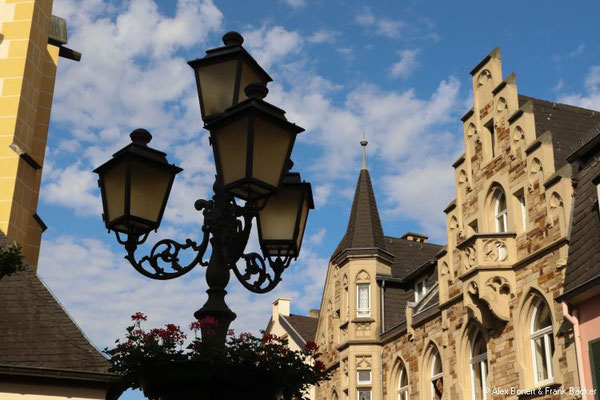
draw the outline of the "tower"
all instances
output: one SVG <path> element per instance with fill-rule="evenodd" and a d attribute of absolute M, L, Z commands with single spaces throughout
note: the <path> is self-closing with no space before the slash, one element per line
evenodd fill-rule
<path fill-rule="evenodd" d="M 57 66 L 59 56 L 79 61 L 80 54 L 63 46 L 67 43 L 66 21 L 51 14 L 53 0 L 5 0 L 0 5 L 0 229 L 10 240 L 20 244 L 24 255 L 31 266 L 36 269 L 42 232 L 47 228 L 37 212 L 37 207 Z"/>

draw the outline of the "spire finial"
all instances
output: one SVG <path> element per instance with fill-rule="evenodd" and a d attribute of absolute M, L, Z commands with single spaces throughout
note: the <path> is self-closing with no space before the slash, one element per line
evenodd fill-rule
<path fill-rule="evenodd" d="M 362 158 L 362 163 L 361 170 L 367 170 L 366 155 L 366 147 L 368 143 L 368 142 L 366 139 L 365 132 L 363 128 L 363 138 L 360 143 L 363 149 Z"/>

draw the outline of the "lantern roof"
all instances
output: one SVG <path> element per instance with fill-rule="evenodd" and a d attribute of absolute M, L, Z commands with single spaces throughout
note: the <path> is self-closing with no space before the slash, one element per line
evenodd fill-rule
<path fill-rule="evenodd" d="M 225 60 L 230 58 L 233 59 L 239 56 L 241 56 L 254 71 L 266 82 L 274 81 L 270 76 L 246 50 L 242 45 L 244 39 L 239 33 L 231 31 L 225 34 L 222 39 L 224 44 L 224 46 L 212 49 L 206 50 L 206 54 L 203 58 L 199 58 L 188 62 L 188 65 L 195 69 L 200 66 L 205 65 L 209 65 L 215 62 Z"/>
<path fill-rule="evenodd" d="M 269 90 L 265 86 L 259 83 L 251 83 L 245 88 L 245 92 L 248 98 L 231 107 L 226 109 L 222 117 L 206 124 L 205 128 L 210 130 L 230 121 L 230 119 L 251 112 L 260 114 L 265 117 L 277 121 L 281 125 L 297 134 L 303 132 L 305 129 L 293 123 L 289 122 L 285 116 L 285 111 L 263 100 L 266 96 Z"/>
<path fill-rule="evenodd" d="M 307 186 L 307 200 L 309 209 L 314 209 L 314 202 L 311 184 L 305 181 L 302 181 L 300 173 L 296 172 L 289 172 L 284 175 L 282 183 L 285 184 L 301 184 Z M 293 167 L 293 161 L 292 163 L 290 159 L 290 163 Z"/>
<path fill-rule="evenodd" d="M 105 163 L 94 170 L 95 173 L 101 172 L 102 170 L 116 162 L 122 157 L 120 156 L 131 155 L 141 157 L 160 164 L 167 164 L 179 170 L 178 172 L 183 170 L 181 168 L 174 165 L 169 164 L 165 153 L 150 147 L 148 145 L 152 138 L 152 135 L 147 130 L 139 128 L 130 133 L 131 143 L 127 145 L 115 153 L 114 153 L 112 158 Z"/>

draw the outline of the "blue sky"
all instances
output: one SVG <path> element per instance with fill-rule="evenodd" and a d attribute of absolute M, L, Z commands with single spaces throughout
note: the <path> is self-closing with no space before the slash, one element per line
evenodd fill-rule
<path fill-rule="evenodd" d="M 214 173 L 212 154 L 201 122 L 193 74 L 185 61 L 203 56 L 205 49 L 218 46 L 223 33 L 235 29 L 246 37 L 245 46 L 274 78 L 267 101 L 285 109 L 289 120 L 306 128 L 292 154 L 297 169 L 313 184 L 317 209 L 311 214 L 301 256 L 284 275 L 284 281 L 273 293 L 253 296 L 232 279 L 229 288 L 229 305 L 239 315 L 233 326 L 239 331 L 264 329 L 270 315 L 270 304 L 278 297 L 292 297 L 292 312 L 303 313 L 318 307 L 329 257 L 343 234 L 360 165 L 360 140 L 363 128 L 369 141 L 368 162 L 386 235 L 398 236 L 409 230 L 428 234 L 433 242 L 445 243 L 443 208 L 454 196 L 452 163 L 463 151 L 461 117 L 472 103 L 470 70 L 497 45 L 501 50 L 505 77 L 515 71 L 520 94 L 600 109 L 600 68 L 597 17 L 600 3 L 594 1 L 502 2 L 389 1 L 297 0 L 254 1 L 54 0 L 54 14 L 67 18 L 69 29 L 69 47 L 84 53 L 80 63 L 60 59 L 38 214 L 49 227 L 43 238 L 39 273 L 88 336 L 101 349 L 123 333 L 131 314 L 140 310 L 150 315 L 149 327 L 174 322 L 185 326 L 205 300 L 204 270 L 198 269 L 175 281 L 157 282 L 140 277 L 123 259 L 124 251 L 102 227 L 96 177 L 90 172 L 129 140 L 127 134 L 137 127 L 147 128 L 154 136 L 153 145 L 167 152 L 170 160 L 184 168 L 173 189 L 163 223 L 157 237 L 194 238 L 201 226 L 200 216 L 193 208 L 193 201 L 209 195 Z"/>

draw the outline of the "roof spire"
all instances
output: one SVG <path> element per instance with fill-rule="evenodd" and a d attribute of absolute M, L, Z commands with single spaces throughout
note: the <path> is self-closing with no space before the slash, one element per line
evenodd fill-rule
<path fill-rule="evenodd" d="M 361 170 L 368 170 L 366 160 L 366 147 L 368 143 L 367 139 L 366 141 L 365 132 L 363 128 L 363 138 L 360 143 L 363 149 L 362 150 L 362 163 Z"/>

